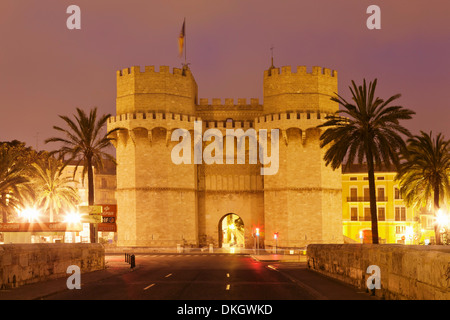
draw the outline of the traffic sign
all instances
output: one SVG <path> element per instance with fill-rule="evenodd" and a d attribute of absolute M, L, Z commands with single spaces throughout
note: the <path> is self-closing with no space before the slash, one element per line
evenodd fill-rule
<path fill-rule="evenodd" d="M 83 220 L 83 222 L 90 223 L 102 223 L 102 215 L 93 214 L 89 214 L 89 216 L 86 216 Z"/>
<path fill-rule="evenodd" d="M 79 206 L 79 211 L 80 213 L 91 214 L 102 214 L 103 210 L 103 206 L 99 206 L 93 205 L 91 206 Z"/>

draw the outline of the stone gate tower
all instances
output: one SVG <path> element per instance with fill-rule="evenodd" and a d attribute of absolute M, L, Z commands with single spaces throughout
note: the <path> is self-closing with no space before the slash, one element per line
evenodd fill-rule
<path fill-rule="evenodd" d="M 119 128 L 115 133 L 117 158 L 118 245 L 171 247 L 177 244 L 203 246 L 211 243 L 218 247 L 222 244 L 221 223 L 231 214 L 238 216 L 243 224 L 243 246 L 250 249 L 255 243 L 255 229 L 260 228 L 260 246 L 274 246 L 273 233 L 278 232 L 278 247 L 300 247 L 309 243 L 342 242 L 341 171 L 324 167 L 323 156 L 325 151 L 319 147 L 320 130 L 315 127 L 324 122 L 325 115 L 336 112 L 338 105 L 329 99 L 337 90 L 337 72 L 313 66 L 311 73 L 304 67 L 298 67 L 294 73 L 290 67 L 270 68 L 264 72 L 264 103 L 260 104 L 258 99 L 238 99 L 237 103 L 232 99 L 199 99 L 196 82 L 189 68 L 171 70 L 164 65 L 157 70 L 153 67 L 131 67 L 117 72 L 117 114 L 108 120 L 108 130 Z M 189 163 L 175 164 L 171 158 L 171 152 L 178 142 L 171 139 L 173 131 L 180 128 L 190 133 L 192 156 L 194 153 L 194 121 L 201 122 L 202 130 L 215 129 L 222 133 L 225 141 L 227 129 L 241 129 L 246 132 L 279 129 L 279 169 L 275 175 L 260 175 L 261 163 L 250 164 L 247 157 L 245 164 L 223 164 Z M 246 151 L 249 155 L 248 142 Z"/>
<path fill-rule="evenodd" d="M 264 176 L 264 215 L 267 234 L 279 233 L 279 242 L 288 247 L 303 246 L 308 243 L 318 243 L 322 242 L 333 243 L 342 241 L 341 186 L 341 173 L 325 166 L 323 159 L 325 149 L 321 149 L 319 139 L 321 131 L 316 127 L 323 123 L 325 116 L 338 110 L 338 104 L 329 100 L 337 91 L 337 72 L 314 66 L 310 74 L 304 66 L 299 66 L 294 73 L 289 66 L 280 68 L 272 68 L 264 72 L 264 115 L 256 119 L 256 128 L 279 128 L 282 137 L 279 148 L 280 167 L 277 175 Z M 266 244 L 274 244 L 275 240 L 271 237 L 266 239 Z"/>

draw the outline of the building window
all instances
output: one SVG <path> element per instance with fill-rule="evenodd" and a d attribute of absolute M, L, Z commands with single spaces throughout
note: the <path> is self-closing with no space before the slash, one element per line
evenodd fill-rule
<path fill-rule="evenodd" d="M 395 207 L 395 220 L 398 221 L 406 221 L 406 208 L 404 207 Z"/>
<path fill-rule="evenodd" d="M 395 187 L 394 190 L 394 199 L 398 200 L 402 199 L 402 196 L 399 188 L 397 187 Z"/>
<path fill-rule="evenodd" d="M 371 221 L 371 214 L 370 207 L 365 207 L 364 210 L 364 216 L 363 221 Z"/>
<path fill-rule="evenodd" d="M 356 181 L 357 179 L 357 177 L 350 177 L 351 182 L 352 181 Z"/>
<path fill-rule="evenodd" d="M 357 188 L 355 187 L 351 187 L 350 190 L 350 201 L 357 201 Z"/>
<path fill-rule="evenodd" d="M 352 207 L 350 208 L 351 214 L 351 221 L 358 221 L 358 208 L 356 207 Z"/>
<path fill-rule="evenodd" d="M 396 226 L 396 234 L 401 234 L 405 233 L 406 227 L 404 226 Z"/>
<path fill-rule="evenodd" d="M 367 188 L 364 188 L 364 201 L 370 201 L 370 194 L 368 186 Z"/>
<path fill-rule="evenodd" d="M 378 179 L 376 180 L 384 180 L 386 179 L 382 176 L 380 176 L 376 178 Z"/>
<path fill-rule="evenodd" d="M 384 221 L 386 220 L 385 215 L 385 208 L 383 207 L 378 207 L 378 221 Z"/>
<path fill-rule="evenodd" d="M 385 198 L 385 190 L 382 186 L 381 188 L 377 188 L 377 201 L 386 201 Z"/>

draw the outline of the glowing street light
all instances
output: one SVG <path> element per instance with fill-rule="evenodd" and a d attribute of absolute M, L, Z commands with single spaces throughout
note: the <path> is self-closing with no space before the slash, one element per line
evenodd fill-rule
<path fill-rule="evenodd" d="M 442 209 L 439 209 L 436 216 L 436 224 L 437 224 L 441 227 L 445 227 L 449 225 L 450 221 L 448 215 L 444 213 Z"/>
<path fill-rule="evenodd" d="M 409 226 L 406 226 L 405 230 L 405 234 L 406 238 L 410 240 L 411 241 L 413 240 L 414 232 L 414 231 L 413 227 Z"/>
<path fill-rule="evenodd" d="M 27 219 L 29 223 L 33 222 L 33 221 L 38 219 L 39 215 L 39 211 L 37 209 L 33 208 L 26 208 L 20 212 L 19 215 L 23 218 Z"/>
<path fill-rule="evenodd" d="M 64 223 L 65 222 L 75 224 L 80 223 L 81 221 L 81 215 L 77 212 L 70 212 L 65 215 Z"/>

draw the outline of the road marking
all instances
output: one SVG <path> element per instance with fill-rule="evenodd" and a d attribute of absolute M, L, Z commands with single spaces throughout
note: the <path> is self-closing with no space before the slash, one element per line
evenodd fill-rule
<path fill-rule="evenodd" d="M 227 284 L 226 289 L 227 290 L 231 289 L 230 288 L 230 284 Z"/>
<path fill-rule="evenodd" d="M 144 290 L 146 290 L 155 285 L 154 283 L 152 284 L 151 284 L 143 289 Z"/>
<path fill-rule="evenodd" d="M 171 273 L 167 274 L 165 277 L 167 278 L 171 276 L 173 274 Z"/>
<path fill-rule="evenodd" d="M 230 276 L 228 272 L 227 275 L 228 279 Z"/>

